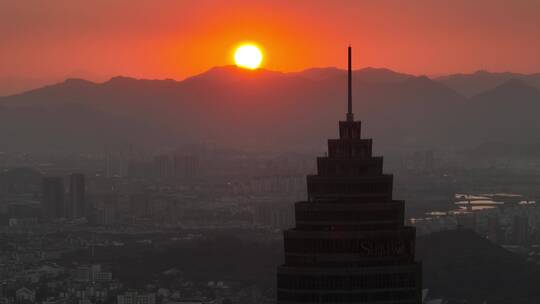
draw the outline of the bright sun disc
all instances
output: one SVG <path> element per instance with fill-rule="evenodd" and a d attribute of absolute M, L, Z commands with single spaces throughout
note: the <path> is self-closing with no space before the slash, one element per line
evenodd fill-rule
<path fill-rule="evenodd" d="M 244 68 L 251 69 L 257 69 L 261 64 L 263 57 L 261 50 L 255 45 L 251 44 L 245 44 L 238 47 L 235 52 L 234 57 L 235 62 L 237 66 Z"/>

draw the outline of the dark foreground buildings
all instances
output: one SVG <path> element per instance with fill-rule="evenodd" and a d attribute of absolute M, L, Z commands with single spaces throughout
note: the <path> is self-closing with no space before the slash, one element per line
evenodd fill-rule
<path fill-rule="evenodd" d="M 329 139 L 328 144 L 328 156 L 317 158 L 318 174 L 307 176 L 308 200 L 295 203 L 296 227 L 284 232 L 285 263 L 278 268 L 278 303 L 391 303 L 416 304 L 421 303 L 421 264 L 415 261 L 415 229 L 404 225 L 404 201 L 392 199 L 393 175 L 382 174 L 383 158 L 372 156 L 372 139 L 361 139 L 361 121 L 354 121 L 352 113 L 350 47 L 349 50 L 349 107 L 346 121 L 339 121 L 339 139 Z"/>

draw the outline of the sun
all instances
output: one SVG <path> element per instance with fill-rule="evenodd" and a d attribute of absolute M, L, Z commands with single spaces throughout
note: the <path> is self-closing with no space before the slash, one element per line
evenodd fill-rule
<path fill-rule="evenodd" d="M 243 68 L 250 69 L 257 69 L 261 65 L 263 58 L 262 52 L 259 47 L 254 44 L 241 44 L 236 50 L 234 54 L 234 60 L 236 65 Z"/>

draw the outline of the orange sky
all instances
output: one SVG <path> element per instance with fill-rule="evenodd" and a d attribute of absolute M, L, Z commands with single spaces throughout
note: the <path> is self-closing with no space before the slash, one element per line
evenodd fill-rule
<path fill-rule="evenodd" d="M 352 1 L 297 1 L 283 0 L 265 1 L 243 0 L 211 1 L 151 0 L 50 0 L 6 0 L 0 2 L 0 78 L 10 76 L 45 78 L 83 77 L 99 81 L 116 74 L 144 78 L 168 78 L 181 79 L 219 65 L 232 64 L 231 50 L 241 41 L 248 40 L 259 42 L 265 49 L 265 68 L 284 71 L 295 71 L 310 67 L 333 66 L 346 67 L 346 45 L 353 44 L 354 68 L 367 66 L 384 67 L 415 74 L 437 74 L 473 71 L 479 69 L 498 71 L 540 72 L 540 1 L 511 1 L 507 0 L 473 1 L 458 0 L 452 1 L 421 0 L 409 1 Z"/>

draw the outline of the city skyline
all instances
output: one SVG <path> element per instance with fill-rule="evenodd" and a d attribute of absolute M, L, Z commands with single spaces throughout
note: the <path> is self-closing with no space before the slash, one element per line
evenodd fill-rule
<path fill-rule="evenodd" d="M 93 0 L 0 0 L 0 291 L 0 304 L 311 304 L 315 303 L 428 304 L 540 304 L 540 56 L 540 0 L 413 1 L 395 0 L 228 0 Z"/>

